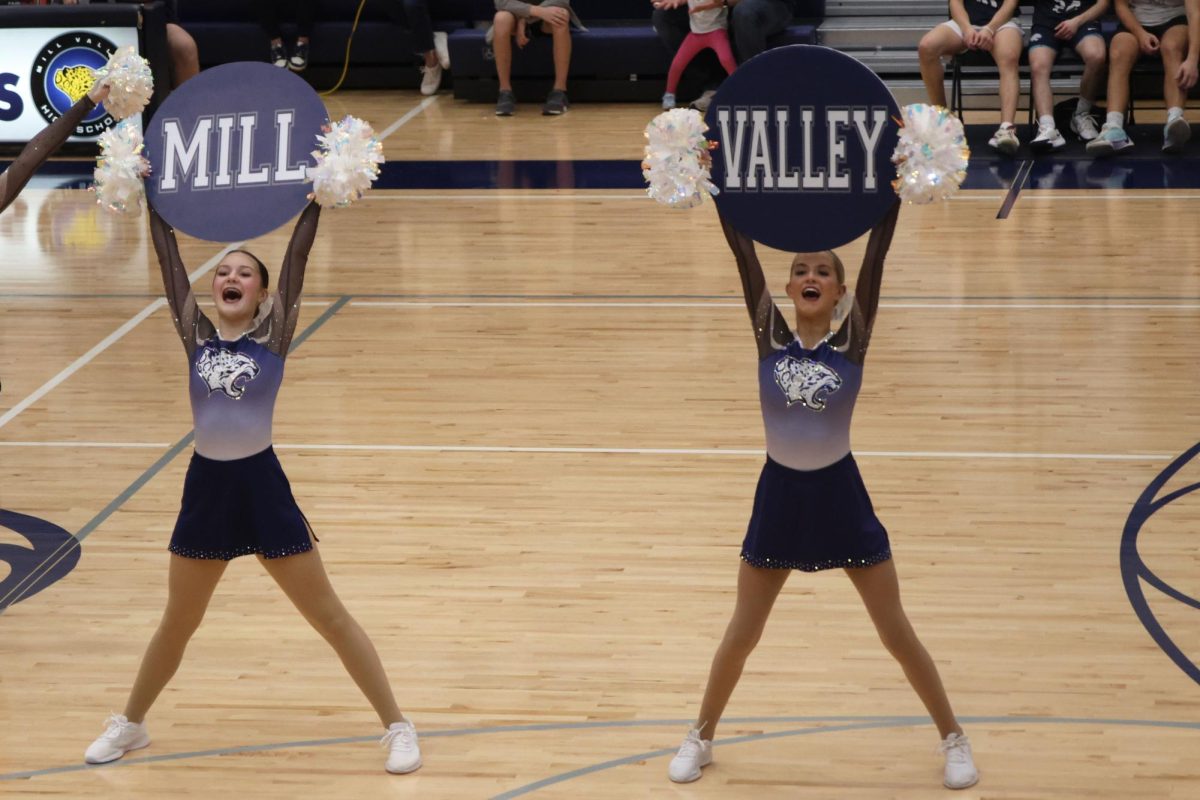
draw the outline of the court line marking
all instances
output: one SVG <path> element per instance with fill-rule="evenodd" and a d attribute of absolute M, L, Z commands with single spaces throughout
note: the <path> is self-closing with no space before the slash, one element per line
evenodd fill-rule
<path fill-rule="evenodd" d="M 470 308 L 487 307 L 515 308 L 520 307 L 629 308 L 733 308 L 745 310 L 745 302 L 693 301 L 593 301 L 589 300 L 573 301 L 539 300 L 517 301 L 460 300 L 354 300 L 352 306 L 370 308 L 435 308 L 458 307 Z M 880 302 L 880 308 L 923 310 L 947 309 L 954 310 L 1144 310 L 1192 311 L 1200 309 L 1200 303 L 998 303 L 945 302 Z"/>
<path fill-rule="evenodd" d="M 761 448 L 632 448 L 593 446 L 533 446 L 425 444 L 277 443 L 272 444 L 275 450 L 369 452 L 474 453 L 576 454 L 672 456 L 676 455 L 695 456 L 764 457 L 766 451 Z M 1085 453 L 1051 452 L 854 450 L 854 456 L 863 458 L 976 459 L 1120 461 L 1138 462 L 1171 460 L 1175 455 L 1162 453 Z M 0 441 L 0 447 L 35 448 L 82 448 L 147 449 L 167 447 L 168 443 L 136 442 Z"/>
<path fill-rule="evenodd" d="M 193 429 L 161 456 L 147 469 L 68 540 L 64 542 L 35 567 L 3 597 L 0 597 L 0 615 L 17 602 L 37 583 L 40 577 L 71 553 L 73 547 L 80 547 L 83 540 L 131 498 L 192 442 L 194 435 Z M 350 300 L 348 295 L 333 304 L 299 334 L 293 338 L 289 352 L 294 352 L 317 330 L 336 314 Z"/>
<path fill-rule="evenodd" d="M 171 761 L 260 752 L 376 742 L 376 735 L 356 736 L 238 746 L 147 756 L 127 757 L 107 764 L 95 765 L 80 763 L 0 774 L 0 781 L 21 779 L 99 769 L 111 769 Z M 931 724 L 929 717 L 911 716 L 834 716 L 728 717 L 722 720 L 725 725 L 800 724 L 834 723 L 825 727 L 795 729 L 752 734 L 714 741 L 714 747 L 790 736 L 840 732 L 847 730 L 926 726 Z M 534 723 L 420 731 L 421 739 L 447 738 L 512 733 L 641 728 L 646 727 L 680 727 L 694 724 L 694 719 L 614 720 L 562 723 Z M 1143 720 L 1078 717 L 1003 717 L 976 716 L 958 718 L 966 725 L 1068 725 L 1138 727 L 1200 731 L 1200 721 Z M 675 747 L 610 761 L 562 774 L 514 789 L 493 799 L 520 796 L 512 792 L 527 793 L 551 784 L 545 781 L 558 782 L 623 764 L 674 753 Z"/>
<path fill-rule="evenodd" d="M 0 416 L 0 429 L 20 414 L 133 330 L 136 326 L 161 308 L 166 307 L 167 303 L 165 298 L 161 297 L 152 302 L 81 356 L 29 395 Z M 221 250 L 188 276 L 189 282 L 193 282 L 216 266 L 227 253 L 244 244 L 240 242 L 228 245 Z"/>
<path fill-rule="evenodd" d="M 416 117 L 429 107 L 438 101 L 439 95 L 433 95 L 422 100 L 418 105 L 411 109 L 386 128 L 378 135 L 378 139 L 382 141 Z"/>

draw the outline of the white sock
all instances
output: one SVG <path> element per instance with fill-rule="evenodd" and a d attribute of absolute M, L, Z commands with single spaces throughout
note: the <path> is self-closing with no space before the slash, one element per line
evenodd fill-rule
<path fill-rule="evenodd" d="M 1078 97 L 1075 113 L 1077 115 L 1084 115 L 1091 111 L 1093 104 L 1092 102 L 1082 97 Z"/>
<path fill-rule="evenodd" d="M 1169 122 L 1170 121 L 1176 118 L 1182 118 L 1184 114 L 1184 111 L 1182 107 L 1170 107 L 1168 110 L 1167 118 Z"/>
<path fill-rule="evenodd" d="M 1055 121 L 1053 115 L 1041 115 L 1039 118 L 1039 127 L 1043 129 L 1051 129 L 1055 127 Z"/>
<path fill-rule="evenodd" d="M 1123 128 L 1124 114 L 1117 112 L 1107 112 L 1105 124 L 1117 128 Z"/>

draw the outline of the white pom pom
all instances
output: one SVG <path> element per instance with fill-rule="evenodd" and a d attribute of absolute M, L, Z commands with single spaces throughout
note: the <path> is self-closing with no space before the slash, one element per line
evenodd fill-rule
<path fill-rule="evenodd" d="M 120 49 L 111 57 L 106 66 L 95 72 L 96 82 L 108 82 L 111 91 L 103 104 L 105 108 L 114 118 L 121 120 L 141 112 L 147 104 L 153 92 L 153 78 L 147 61 L 139 55 L 134 47 L 130 45 Z"/>
<path fill-rule="evenodd" d="M 136 125 L 126 119 L 113 128 L 101 134 L 98 140 L 101 150 L 94 173 L 95 183 L 93 189 L 97 195 L 98 203 L 110 211 L 121 214 L 141 213 L 145 196 L 143 178 L 150 170 L 150 164 L 141 154 L 143 146 L 142 136 Z"/>
<path fill-rule="evenodd" d="M 700 204 L 706 194 L 716 195 L 719 189 L 710 182 L 711 158 L 709 154 L 709 144 L 704 135 L 707 127 L 699 112 L 691 109 L 673 109 L 656 116 L 644 130 L 648 141 L 642 166 L 644 179 L 648 182 L 647 194 L 656 201 L 675 208 L 689 208 Z"/>
<path fill-rule="evenodd" d="M 313 184 L 313 191 L 310 197 L 323 207 L 344 207 L 360 198 L 377 178 L 384 159 L 381 143 L 368 123 L 355 117 L 348 116 L 316 137 L 321 149 L 312 153 L 317 165 L 308 168 L 308 178 Z"/>
<path fill-rule="evenodd" d="M 899 141 L 892 159 L 897 168 L 897 177 L 892 186 L 903 200 L 917 204 L 926 204 L 936 200 L 945 200 L 957 191 L 966 175 L 969 153 L 961 121 L 944 107 L 922 104 L 913 104 L 903 107 Z"/>

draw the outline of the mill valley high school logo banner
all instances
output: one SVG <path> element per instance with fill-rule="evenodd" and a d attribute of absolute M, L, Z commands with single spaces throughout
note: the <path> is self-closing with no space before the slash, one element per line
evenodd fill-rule
<path fill-rule="evenodd" d="M 852 241 L 874 227 L 895 201 L 891 156 L 897 144 L 899 109 L 889 90 L 871 70 L 852 57 L 825 47 L 797 45 L 765 51 L 740 67 L 721 86 L 707 112 L 708 135 L 719 143 L 713 154 L 712 181 L 721 190 L 715 199 L 721 214 L 746 236 L 775 248 L 795 252 L 831 249 Z"/>
<path fill-rule="evenodd" d="M 34 62 L 30 77 L 30 89 L 37 111 L 48 122 L 54 122 L 92 89 L 95 71 L 103 67 L 117 48 L 115 44 L 102 36 L 87 31 L 77 31 L 59 35 L 40 50 Z M 103 106 L 99 105 L 76 127 L 75 136 L 97 136 L 114 125 L 115 121 Z"/>
<path fill-rule="evenodd" d="M 249 239 L 277 229 L 304 208 L 310 188 L 305 182 L 317 136 L 327 121 L 324 105 L 311 86 L 289 72 L 263 63 L 233 63 L 205 70 L 169 95 L 156 113 L 144 136 L 147 156 L 153 169 L 146 185 L 148 198 L 165 220 L 187 234 L 212 241 L 229 242 Z"/>

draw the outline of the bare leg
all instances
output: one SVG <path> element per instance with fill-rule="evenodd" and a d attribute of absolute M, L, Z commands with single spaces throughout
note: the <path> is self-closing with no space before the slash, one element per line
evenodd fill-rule
<path fill-rule="evenodd" d="M 511 76 L 513 38 L 516 21 L 515 17 L 511 12 L 499 11 L 494 15 L 493 49 L 500 91 L 512 91 Z"/>
<path fill-rule="evenodd" d="M 1187 32 L 1186 26 L 1176 26 L 1167 30 L 1161 37 L 1160 51 L 1164 70 L 1164 89 L 1163 93 L 1165 105 L 1169 108 L 1174 107 L 1185 107 L 1187 94 L 1179 85 L 1176 80 L 1176 74 L 1185 56 L 1188 47 Z"/>
<path fill-rule="evenodd" d="M 701 732 L 701 738 L 711 740 L 728 701 L 740 678 L 746 661 L 760 639 L 774 602 L 792 571 L 785 569 L 762 569 L 740 562 L 736 607 L 712 662 L 705 692 L 696 726 Z"/>
<path fill-rule="evenodd" d="M 1030 68 L 1033 99 L 1036 113 L 1038 117 L 1053 115 L 1053 93 L 1050 83 L 1050 75 L 1056 56 L 1056 51 L 1051 47 L 1037 46 L 1028 48 L 1028 57 Z"/>
<path fill-rule="evenodd" d="M 937 725 L 940 737 L 944 739 L 951 733 L 963 733 L 953 713 L 935 664 L 917 637 L 901 605 L 897 574 L 892 559 L 870 567 L 845 570 L 861 597 L 885 647 L 899 663 L 909 681 Z"/>
<path fill-rule="evenodd" d="M 1015 121 L 1016 110 L 1020 95 L 1018 65 L 1023 46 L 1021 33 L 1013 28 L 1004 28 L 997 32 L 994 38 L 992 54 L 1000 73 L 1000 89 L 1001 121 L 1011 123 Z"/>
<path fill-rule="evenodd" d="M 1099 36 L 1089 36 L 1080 41 L 1076 49 L 1085 65 L 1080 84 L 1080 96 L 1089 102 L 1094 103 L 1097 99 L 1105 69 L 1106 55 L 1103 37 Z"/>
<path fill-rule="evenodd" d="M 957 54 L 964 50 L 964 40 L 948 26 L 939 24 L 923 36 L 919 43 L 918 48 L 921 75 L 931 104 L 943 106 L 947 105 L 945 86 L 944 68 L 941 60 L 944 56 Z"/>
<path fill-rule="evenodd" d="M 342 604 L 329 581 L 318 552 L 315 548 L 307 552 L 275 559 L 258 559 L 308 622 L 335 650 L 349 674 L 372 705 L 385 728 L 396 722 L 406 721 L 398 706 L 376 650 L 364 631 Z"/>
<path fill-rule="evenodd" d="M 1135 37 L 1126 31 L 1121 31 L 1114 36 L 1110 45 L 1110 59 L 1107 96 L 1107 113 L 1120 113 L 1123 117 L 1128 109 L 1129 93 L 1129 76 L 1139 56 L 1140 50 Z"/>
<path fill-rule="evenodd" d="M 146 650 L 124 711 L 125 716 L 132 722 L 141 723 L 158 696 L 178 669 L 189 640 L 201 623 L 214 590 L 227 566 L 227 562 L 213 559 L 193 559 L 171 554 L 168 581 L 168 601 L 159 625 Z"/>
<path fill-rule="evenodd" d="M 553 53 L 555 72 L 554 89 L 565 91 L 567 86 L 568 72 L 572 49 L 572 42 L 569 24 L 565 26 L 554 26 L 550 28 L 553 39 Z"/>

